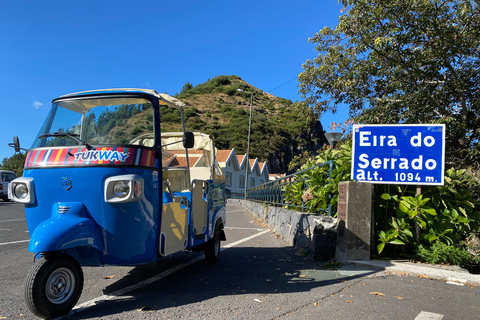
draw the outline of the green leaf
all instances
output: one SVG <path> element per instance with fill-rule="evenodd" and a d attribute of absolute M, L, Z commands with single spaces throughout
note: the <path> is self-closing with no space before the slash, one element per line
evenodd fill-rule
<path fill-rule="evenodd" d="M 381 198 L 384 200 L 390 200 L 392 197 L 389 195 L 391 194 L 385 193 L 381 195 Z"/>
<path fill-rule="evenodd" d="M 422 228 L 425 229 L 426 227 L 426 222 L 424 220 L 420 219 L 416 219 L 416 223 Z"/>
<path fill-rule="evenodd" d="M 471 221 L 467 218 L 462 216 L 458 216 L 457 221 L 461 223 L 465 223 L 466 224 L 470 222 Z"/>
<path fill-rule="evenodd" d="M 427 241 L 432 242 L 437 239 L 439 238 L 439 236 L 434 234 L 428 233 L 430 234 L 425 235 L 424 237 Z"/>
<path fill-rule="evenodd" d="M 385 246 L 385 244 L 386 243 L 382 242 L 378 244 L 377 247 L 377 252 L 380 254 L 383 250 Z"/>
<path fill-rule="evenodd" d="M 405 245 L 405 243 L 399 239 L 397 239 L 387 242 L 390 244 L 401 245 Z"/>
<path fill-rule="evenodd" d="M 399 207 L 398 207 L 400 211 L 405 212 L 403 213 L 407 213 L 409 212 L 409 208 L 402 202 L 400 202 Z"/>
<path fill-rule="evenodd" d="M 424 212 L 431 215 L 436 216 L 437 214 L 436 210 L 432 208 L 428 208 L 430 209 L 422 209 L 422 212 Z"/>
<path fill-rule="evenodd" d="M 408 211 L 407 213 L 410 218 L 411 219 L 412 219 L 417 216 L 417 211 L 412 210 L 408 210 Z"/>
<path fill-rule="evenodd" d="M 410 237 L 414 237 L 413 236 L 412 232 L 408 229 L 404 229 L 403 231 L 402 229 L 402 233 L 403 233 Z"/>

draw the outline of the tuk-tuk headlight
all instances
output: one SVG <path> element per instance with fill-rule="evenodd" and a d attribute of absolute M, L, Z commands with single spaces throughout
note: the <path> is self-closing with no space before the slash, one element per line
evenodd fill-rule
<path fill-rule="evenodd" d="M 19 199 L 25 199 L 28 195 L 28 188 L 26 184 L 24 183 L 17 183 L 14 187 L 13 192 L 14 190 L 14 196 Z"/>
<path fill-rule="evenodd" d="M 140 200 L 143 196 L 143 190 L 144 182 L 143 178 L 138 175 L 134 174 L 128 174 L 130 175 L 125 175 L 110 177 L 106 179 L 104 186 L 104 198 L 106 202 L 112 203 L 125 202 L 136 201 Z"/>
<path fill-rule="evenodd" d="M 14 201 L 26 204 L 30 204 L 35 202 L 35 193 L 34 182 L 33 178 L 25 177 L 21 177 L 13 180 L 9 185 L 9 190 L 8 190 L 10 198 Z"/>
<path fill-rule="evenodd" d="M 117 181 L 113 186 L 113 191 L 115 195 L 119 198 L 124 198 L 127 196 L 128 196 L 129 191 L 128 180 L 127 182 L 123 181 Z"/>

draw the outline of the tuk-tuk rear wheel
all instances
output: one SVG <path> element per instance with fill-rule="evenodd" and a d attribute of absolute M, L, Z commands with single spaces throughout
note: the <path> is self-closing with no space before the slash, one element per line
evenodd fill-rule
<path fill-rule="evenodd" d="M 33 314 L 39 317 L 46 318 L 54 318 L 68 313 L 76 304 L 81 294 L 83 287 L 83 275 L 81 267 L 76 260 L 66 255 L 48 255 L 39 260 L 30 271 L 26 279 L 24 290 L 26 304 Z"/>
<path fill-rule="evenodd" d="M 217 263 L 219 256 L 221 248 L 221 232 L 219 227 L 217 226 L 215 229 L 214 236 L 213 238 L 207 241 L 205 249 L 205 259 L 207 263 L 208 264 L 212 265 Z"/>

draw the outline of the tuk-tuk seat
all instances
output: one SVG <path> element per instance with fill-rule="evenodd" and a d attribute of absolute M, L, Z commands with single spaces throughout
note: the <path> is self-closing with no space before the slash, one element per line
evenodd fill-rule
<path fill-rule="evenodd" d="M 134 145 L 144 146 L 149 147 L 153 147 L 155 144 L 154 134 L 152 133 L 148 133 L 146 134 L 141 135 L 137 137 L 136 137 L 129 142 L 129 144 Z"/>
<path fill-rule="evenodd" d="M 187 168 L 183 167 L 177 167 L 173 168 L 163 168 L 163 182 L 169 185 L 170 189 L 173 193 L 182 191 L 187 190 L 187 192 L 190 188 L 189 180 L 187 182 Z"/>

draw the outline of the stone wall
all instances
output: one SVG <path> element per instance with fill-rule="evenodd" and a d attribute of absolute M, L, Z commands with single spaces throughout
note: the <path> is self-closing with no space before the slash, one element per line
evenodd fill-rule
<path fill-rule="evenodd" d="M 335 257 L 337 219 L 321 215 L 316 215 L 282 208 L 274 207 L 246 200 L 233 199 L 229 199 L 227 203 L 244 207 L 258 219 L 262 221 L 274 232 L 287 242 L 288 244 L 304 250 L 309 253 L 309 258 L 316 260 L 327 260 Z"/>

